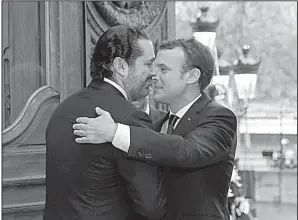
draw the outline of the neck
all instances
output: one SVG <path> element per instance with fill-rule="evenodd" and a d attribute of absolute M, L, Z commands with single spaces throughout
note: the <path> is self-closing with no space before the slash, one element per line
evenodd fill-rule
<path fill-rule="evenodd" d="M 189 104 L 191 102 L 201 94 L 199 90 L 196 89 L 196 91 L 191 91 L 189 90 L 184 93 L 182 97 L 176 97 L 174 101 L 171 103 L 169 103 L 169 107 L 171 111 L 175 114 L 185 106 Z"/>
<path fill-rule="evenodd" d="M 113 81 L 116 83 L 125 91 L 129 102 L 133 102 L 135 100 L 132 100 L 132 98 L 129 92 L 125 86 L 122 80 L 116 77 L 112 79 L 109 79 Z"/>
<path fill-rule="evenodd" d="M 132 102 L 133 105 L 140 110 L 145 112 L 147 108 L 148 103 L 147 101 L 147 97 L 145 97 L 137 101 Z"/>

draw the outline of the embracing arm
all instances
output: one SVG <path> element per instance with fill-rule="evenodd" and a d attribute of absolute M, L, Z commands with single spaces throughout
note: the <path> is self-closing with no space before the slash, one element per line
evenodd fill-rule
<path fill-rule="evenodd" d="M 156 164 L 169 166 L 197 168 L 206 166 L 217 163 L 229 157 L 230 149 L 234 146 L 236 133 L 237 121 L 235 116 L 229 109 L 221 107 L 222 108 L 210 109 L 207 113 L 201 120 L 197 127 L 184 138 L 178 135 L 167 135 L 156 132 L 138 125 L 129 124 L 124 121 L 119 122 L 124 126 L 118 126 L 111 117 L 109 113 L 105 112 L 95 119 L 90 119 L 78 118 L 76 121 L 84 124 L 74 124 L 74 134 L 83 138 L 76 138 L 76 142 L 81 143 L 97 143 L 112 142 L 114 146 L 128 153 L 128 157 L 134 158 Z M 119 132 L 120 128 L 123 131 Z M 122 141 L 128 139 L 128 141 Z M 130 125 L 131 127 L 125 125 Z"/>
<path fill-rule="evenodd" d="M 155 132 L 149 129 L 130 126 L 130 144 L 128 152 L 128 157 L 141 159 L 145 161 L 155 163 L 160 165 L 190 168 L 196 168 L 211 165 L 220 162 L 228 157 L 236 132 L 236 127 L 237 125 L 236 118 L 230 110 L 226 109 L 218 111 L 215 109 L 210 115 L 205 118 L 203 122 L 185 138 L 178 135 L 168 135 Z M 145 152 L 146 155 L 150 155 L 150 157 L 145 157 L 139 152 Z"/>

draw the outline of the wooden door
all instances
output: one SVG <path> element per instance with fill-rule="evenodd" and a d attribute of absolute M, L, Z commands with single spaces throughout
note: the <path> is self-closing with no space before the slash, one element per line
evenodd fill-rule
<path fill-rule="evenodd" d="M 85 39 L 84 2 L 46 2 L 4 1 L 2 5 L 3 20 L 2 33 L 3 40 L 2 49 L 2 93 L 2 128 L 2 171 L 3 179 L 2 183 L 3 201 L 3 219 L 41 219 L 45 196 L 45 131 L 48 121 L 58 104 L 68 96 L 82 88 L 85 82 Z"/>
<path fill-rule="evenodd" d="M 90 82 L 89 71 L 89 57 L 96 41 L 103 31 L 117 22 L 141 27 L 150 34 L 156 47 L 161 40 L 175 37 L 175 17 L 174 2 L 57 2 L 4 1 L 2 7 L 3 20 L 2 31 L 3 42 L 2 47 L 2 122 L 2 165 L 3 219 L 42 219 L 45 196 L 45 132 L 48 121 L 56 107 L 67 97 L 79 90 Z"/>

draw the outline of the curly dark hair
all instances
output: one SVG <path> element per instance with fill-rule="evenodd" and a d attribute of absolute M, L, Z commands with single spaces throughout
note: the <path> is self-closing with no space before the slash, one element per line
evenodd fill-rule
<path fill-rule="evenodd" d="M 112 78 L 113 74 L 114 73 L 110 70 L 110 66 L 113 62 L 116 57 L 120 57 L 124 59 L 131 67 L 134 67 L 135 61 L 137 57 L 142 56 L 143 52 L 138 43 L 138 39 L 146 39 L 150 40 L 150 36 L 139 28 L 123 25 L 117 25 L 110 28 L 103 33 L 98 40 L 94 49 L 91 59 L 90 68 L 90 72 L 91 78 L 97 78 L 103 80 L 103 78 Z"/>
<path fill-rule="evenodd" d="M 215 66 L 215 62 L 212 54 L 209 48 L 198 41 L 192 37 L 187 39 L 176 39 L 168 41 L 164 41 L 160 44 L 159 49 L 162 50 L 169 50 L 173 49 L 177 47 L 181 47 L 183 49 L 185 57 L 185 61 L 181 69 L 182 73 L 190 70 L 196 68 L 201 71 L 201 75 L 199 79 L 199 83 L 200 91 L 203 92 L 210 83 L 212 78 Z"/>

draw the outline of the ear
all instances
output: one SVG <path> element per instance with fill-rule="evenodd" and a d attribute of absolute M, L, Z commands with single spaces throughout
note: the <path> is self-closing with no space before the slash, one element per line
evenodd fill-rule
<path fill-rule="evenodd" d="M 116 57 L 113 62 L 113 65 L 117 73 L 121 75 L 123 77 L 127 77 L 128 73 L 128 65 L 126 61 L 122 58 L 118 57 Z"/>
<path fill-rule="evenodd" d="M 201 75 L 201 71 L 199 69 L 195 68 L 190 70 L 185 74 L 188 74 L 187 81 L 186 80 L 187 84 L 192 84 L 197 83 Z"/>

